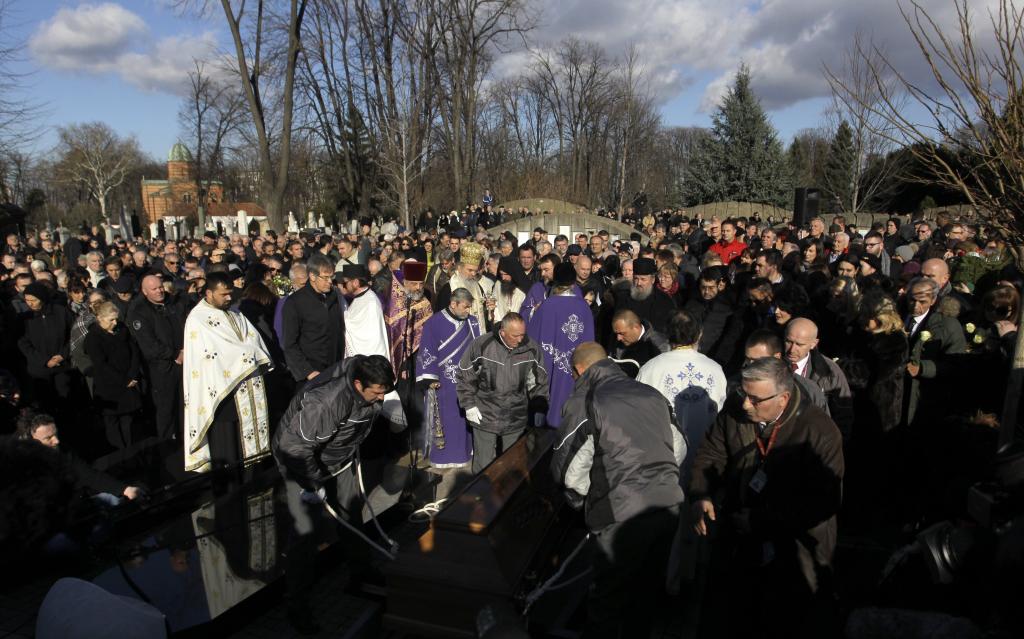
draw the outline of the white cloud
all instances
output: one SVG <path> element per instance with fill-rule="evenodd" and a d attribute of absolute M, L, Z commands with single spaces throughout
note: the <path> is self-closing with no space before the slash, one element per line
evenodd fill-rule
<path fill-rule="evenodd" d="M 780 109 L 810 98 L 827 97 L 829 90 L 822 73 L 824 63 L 837 68 L 856 31 L 885 48 L 890 58 L 914 81 L 930 86 L 931 76 L 893 0 L 721 0 L 563 0 L 545 5 L 531 39 L 538 46 L 548 48 L 569 35 L 602 44 L 610 55 L 619 55 L 631 44 L 638 44 L 662 97 L 673 97 L 698 78 L 711 77 L 702 90 L 701 111 L 711 110 L 731 81 L 739 64 L 744 61 L 752 70 L 754 88 L 768 109 Z M 932 18 L 947 34 L 955 31 L 957 17 L 949 0 L 920 0 Z M 988 29 L 988 12 L 999 0 L 971 0 L 971 9 L 980 34 Z"/>
<path fill-rule="evenodd" d="M 80 70 L 109 63 L 128 48 L 133 40 L 145 34 L 147 30 L 145 23 L 140 17 L 117 4 L 107 3 L 100 5 L 82 5 L 76 8 L 62 8 L 49 20 L 42 23 L 29 40 L 30 48 L 39 61 L 50 67 L 66 70 Z"/>
<path fill-rule="evenodd" d="M 193 59 L 203 60 L 211 57 L 216 50 L 216 37 L 209 32 L 194 36 L 187 35 L 167 37 L 154 41 L 144 20 L 136 14 L 115 3 L 84 4 L 74 8 L 62 8 L 51 18 L 40 25 L 29 40 L 29 48 L 37 60 L 43 65 L 56 70 L 97 74 L 116 74 L 129 84 L 144 90 L 180 94 L 186 92 L 188 72 L 193 68 Z"/>

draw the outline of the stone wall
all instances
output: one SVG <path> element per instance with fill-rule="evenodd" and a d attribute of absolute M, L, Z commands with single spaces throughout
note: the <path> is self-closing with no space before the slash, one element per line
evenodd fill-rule
<path fill-rule="evenodd" d="M 587 208 L 581 205 L 566 201 L 548 198 L 529 198 L 496 204 L 493 208 L 496 209 L 499 205 L 512 210 L 517 210 L 524 207 L 529 209 L 533 212 L 547 211 L 552 214 L 559 213 L 573 213 L 590 212 Z"/>
<path fill-rule="evenodd" d="M 520 218 L 488 229 L 491 234 L 501 233 L 507 230 L 516 235 L 520 242 L 532 236 L 533 229 L 539 227 L 547 231 L 549 241 L 553 241 L 556 235 L 565 234 L 573 242 L 576 234 L 581 233 L 594 234 L 601 230 L 607 230 L 612 240 L 620 238 L 628 239 L 631 233 L 638 232 L 630 226 L 614 220 L 591 214 L 567 213 L 553 213 L 546 215 L 538 215 Z M 650 239 L 641 232 L 641 242 L 645 243 Z"/>

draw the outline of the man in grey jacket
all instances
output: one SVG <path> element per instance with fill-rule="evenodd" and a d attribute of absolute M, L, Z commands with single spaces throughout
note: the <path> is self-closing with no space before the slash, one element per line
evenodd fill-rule
<path fill-rule="evenodd" d="M 686 442 L 667 401 L 655 388 L 629 378 L 595 341 L 578 345 L 571 360 L 577 384 L 563 408 L 561 424 L 555 444 L 551 466 L 557 480 L 566 487 L 570 504 L 584 506 L 586 523 L 596 541 L 593 562 L 594 581 L 588 604 L 587 637 L 650 636 L 651 603 L 657 600 L 657 588 L 665 583 L 665 568 L 684 495 L 679 485 L 679 467 L 686 453 Z"/>
<path fill-rule="evenodd" d="M 523 434 L 532 415 L 543 414 L 547 411 L 548 379 L 539 345 L 527 336 L 525 321 L 519 313 L 509 312 L 502 320 L 494 332 L 483 335 L 475 340 L 463 354 L 457 374 L 457 396 L 472 430 L 473 440 L 472 473 L 479 473 Z"/>

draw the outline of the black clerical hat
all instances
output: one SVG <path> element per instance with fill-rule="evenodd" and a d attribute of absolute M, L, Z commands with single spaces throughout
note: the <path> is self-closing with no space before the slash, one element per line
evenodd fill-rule
<path fill-rule="evenodd" d="M 366 266 L 361 264 L 345 264 L 341 272 L 341 279 L 357 279 L 361 278 L 367 280 L 371 277 Z"/>
<path fill-rule="evenodd" d="M 638 258 L 634 260 L 633 267 L 633 271 L 634 275 L 654 275 L 657 271 L 657 266 L 655 261 L 650 258 Z"/>

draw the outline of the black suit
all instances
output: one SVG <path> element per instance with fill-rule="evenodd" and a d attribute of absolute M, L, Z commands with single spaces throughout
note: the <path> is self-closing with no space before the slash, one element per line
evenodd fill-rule
<path fill-rule="evenodd" d="M 180 438 L 179 428 L 182 406 L 182 367 L 175 361 L 183 348 L 185 320 L 189 310 L 180 296 L 166 296 L 164 305 L 150 303 L 142 294 L 132 301 L 127 313 L 127 324 L 142 353 L 150 383 L 150 391 L 155 409 L 157 432 L 162 439 Z"/>
<path fill-rule="evenodd" d="M 291 373 L 296 381 L 304 381 L 312 371 L 323 371 L 343 358 L 345 345 L 344 334 L 344 312 L 334 289 L 325 294 L 316 293 L 308 283 L 286 299 L 282 313 L 282 339 L 285 359 Z"/>

